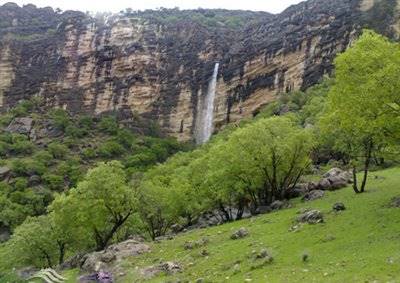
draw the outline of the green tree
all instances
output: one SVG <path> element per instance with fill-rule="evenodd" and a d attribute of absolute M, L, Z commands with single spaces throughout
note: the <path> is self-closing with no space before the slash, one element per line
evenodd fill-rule
<path fill-rule="evenodd" d="M 7 245 L 7 250 L 8 248 L 13 255 L 9 257 L 17 261 L 16 265 L 21 266 L 25 264 L 33 265 L 39 267 L 51 267 L 58 263 L 63 263 L 64 252 L 62 248 L 60 253 L 60 248 L 58 245 L 57 237 L 53 228 L 54 226 L 51 216 L 40 216 L 38 217 L 28 217 L 25 222 L 16 228 L 15 231 Z"/>
<path fill-rule="evenodd" d="M 234 132 L 229 139 L 227 145 L 225 152 L 235 154 L 228 154 L 223 158 L 233 164 L 239 164 L 240 168 L 235 168 L 236 174 L 242 172 L 241 177 L 251 178 L 251 182 L 248 180 L 243 180 L 243 185 L 248 187 L 247 192 L 255 185 L 262 189 L 259 193 L 260 202 L 267 205 L 275 199 L 281 199 L 285 197 L 285 193 L 296 185 L 300 178 L 306 171 L 311 163 L 309 157 L 313 144 L 311 132 L 297 126 L 293 119 L 285 116 L 286 117 L 275 117 L 267 119 L 262 119 Z"/>
<path fill-rule="evenodd" d="M 199 202 L 199 198 L 190 181 L 191 177 L 188 166 L 192 160 L 192 154 L 186 153 L 178 154 L 171 158 L 165 163 L 157 166 L 146 173 L 140 187 L 140 200 L 141 205 L 139 209 L 143 222 L 147 224 L 147 231 L 152 239 L 165 234 L 173 223 L 185 222 L 181 224 L 191 225 L 194 219 L 199 215 L 201 208 Z"/>
<path fill-rule="evenodd" d="M 83 181 L 79 182 L 76 188 L 71 189 L 68 195 L 62 195 L 56 198 L 52 205 L 52 211 L 54 211 L 56 225 L 69 230 L 69 234 L 74 236 L 78 241 L 82 241 L 90 247 L 91 243 L 87 236 L 94 240 L 95 250 L 102 250 L 109 244 L 115 234 L 125 223 L 135 211 L 137 206 L 135 193 L 127 184 L 126 176 L 122 165 L 116 161 L 105 163 L 100 163 L 96 168 L 89 170 Z"/>
<path fill-rule="evenodd" d="M 323 135 L 327 135 L 335 142 L 334 147 L 350 156 L 353 172 L 354 181 L 353 188 L 356 193 L 361 193 L 365 191 L 368 173 L 373 155 L 383 150 L 389 146 L 394 136 L 398 135 L 400 119 L 398 114 L 394 110 L 399 103 L 400 97 L 398 93 L 400 86 L 400 52 L 399 45 L 371 31 L 365 31 L 359 40 L 344 53 L 338 56 L 335 61 L 336 73 L 336 81 L 329 93 L 327 109 L 320 123 Z M 360 187 L 357 180 L 357 167 L 360 161 L 363 165 L 363 176 Z"/>

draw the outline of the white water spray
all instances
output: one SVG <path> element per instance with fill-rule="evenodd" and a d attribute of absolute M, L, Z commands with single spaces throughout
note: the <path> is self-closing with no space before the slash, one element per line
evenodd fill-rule
<path fill-rule="evenodd" d="M 207 94 L 201 115 L 200 132 L 199 130 L 197 141 L 198 144 L 203 144 L 209 140 L 213 132 L 214 105 L 215 98 L 219 66 L 219 63 L 216 63 L 214 69 L 213 73 L 212 78 L 209 83 Z"/>

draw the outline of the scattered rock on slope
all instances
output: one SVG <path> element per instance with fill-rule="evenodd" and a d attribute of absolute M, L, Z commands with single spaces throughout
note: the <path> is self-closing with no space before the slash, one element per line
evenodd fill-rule
<path fill-rule="evenodd" d="M 336 211 L 342 211 L 346 210 L 346 208 L 344 204 L 339 202 L 340 203 L 335 203 L 333 206 L 333 210 Z"/>
<path fill-rule="evenodd" d="M 310 192 L 317 191 L 330 191 L 337 190 L 343 188 L 347 186 L 353 182 L 351 173 L 338 168 L 333 168 L 323 175 L 323 176 L 319 181 L 315 181 L 297 184 L 294 188 L 291 189 L 286 192 L 286 197 L 290 199 L 295 198 L 302 196 L 304 197 L 303 200 L 311 200 L 322 197 L 321 192 L 315 193 Z"/>
<path fill-rule="evenodd" d="M 301 214 L 297 219 L 298 222 L 303 223 L 315 224 L 324 222 L 323 215 L 320 211 L 316 210 L 310 210 Z"/>
<path fill-rule="evenodd" d="M 143 243 L 133 240 L 128 240 L 123 242 L 109 246 L 108 248 L 103 251 L 99 252 L 95 252 L 85 255 L 82 259 L 81 264 L 81 268 L 86 271 L 91 272 L 97 271 L 98 267 L 108 267 L 116 261 L 127 257 L 140 255 L 144 253 L 150 252 L 150 247 Z"/>
<path fill-rule="evenodd" d="M 236 240 L 236 239 L 240 239 L 248 236 L 249 234 L 248 230 L 245 228 L 244 227 L 240 228 L 237 232 L 236 230 L 231 236 L 231 239 Z"/>
<path fill-rule="evenodd" d="M 320 188 L 320 189 L 331 190 L 335 190 L 340 189 L 345 187 L 353 181 L 351 173 L 338 168 L 333 168 L 323 175 L 324 179 L 321 180 L 319 184 Z"/>
<path fill-rule="evenodd" d="M 305 194 L 302 199 L 304 201 L 311 201 L 322 198 L 325 194 L 326 193 L 322 190 L 314 190 Z"/>
<path fill-rule="evenodd" d="M 393 198 L 391 202 L 391 206 L 394 207 L 400 208 L 400 196 Z"/>
<path fill-rule="evenodd" d="M 7 132 L 13 133 L 24 134 L 28 134 L 31 132 L 33 124 L 33 119 L 28 117 L 20 117 L 22 118 L 17 118 L 13 119 L 9 125 L 6 129 Z"/>
<path fill-rule="evenodd" d="M 283 201 L 277 200 L 272 203 L 271 204 L 270 206 L 273 211 L 279 210 L 289 207 L 289 203 Z"/>
<path fill-rule="evenodd" d="M 156 276 L 162 273 L 164 273 L 168 274 L 168 275 L 177 273 L 182 271 L 181 267 L 178 263 L 174 262 L 166 262 L 156 265 L 147 267 L 141 270 L 141 273 L 143 277 L 148 279 Z"/>
<path fill-rule="evenodd" d="M 0 166 L 0 181 L 2 181 L 9 177 L 10 173 L 11 173 L 11 169 L 10 168 L 6 166 L 2 166 L 1 168 Z"/>

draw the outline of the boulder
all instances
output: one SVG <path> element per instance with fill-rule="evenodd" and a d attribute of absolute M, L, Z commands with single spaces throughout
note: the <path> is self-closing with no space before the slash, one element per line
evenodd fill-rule
<path fill-rule="evenodd" d="M 28 186 L 31 187 L 37 186 L 41 184 L 41 177 L 37 175 L 33 175 L 29 177 L 28 182 Z"/>
<path fill-rule="evenodd" d="M 25 267 L 15 271 L 18 277 L 24 280 L 27 280 L 39 271 L 39 269 L 35 267 Z"/>
<path fill-rule="evenodd" d="M 337 204 L 336 202 L 333 206 L 333 210 L 339 212 L 337 211 L 342 211 L 346 210 L 346 208 L 344 204 L 339 202 Z"/>
<path fill-rule="evenodd" d="M 182 225 L 178 224 L 173 224 L 171 227 L 172 232 L 176 234 L 182 231 L 184 228 Z"/>
<path fill-rule="evenodd" d="M 82 254 L 78 254 L 68 259 L 62 264 L 58 267 L 62 270 L 78 268 L 80 268 L 85 257 L 86 256 Z"/>
<path fill-rule="evenodd" d="M 258 259 L 268 258 L 271 257 L 271 256 L 268 251 L 268 250 L 264 248 L 265 249 L 261 249 L 258 253 L 255 254 L 255 258 Z"/>
<path fill-rule="evenodd" d="M 11 172 L 11 169 L 10 168 L 6 166 L 2 166 L 1 168 L 0 166 L 0 181 L 2 181 L 8 178 Z"/>
<path fill-rule="evenodd" d="M 149 246 L 141 242 L 136 240 L 131 239 L 120 243 L 109 246 L 106 250 L 106 251 L 114 253 L 117 259 L 122 259 L 127 257 L 136 256 L 146 253 L 147 253 L 151 251 Z"/>
<path fill-rule="evenodd" d="M 322 198 L 325 194 L 326 193 L 322 190 L 314 190 L 305 194 L 303 198 L 301 199 L 304 201 L 311 201 Z"/>
<path fill-rule="evenodd" d="M 191 250 L 197 248 L 202 247 L 208 244 L 209 242 L 208 238 L 205 238 L 205 237 L 201 239 L 196 241 L 188 241 L 184 243 L 184 249 L 187 250 Z"/>
<path fill-rule="evenodd" d="M 112 274 L 109 272 L 100 271 L 100 272 L 89 275 L 79 277 L 78 282 L 83 283 L 89 283 L 93 282 L 102 283 L 112 283 L 114 282 Z"/>
<path fill-rule="evenodd" d="M 299 216 L 298 215 L 297 221 L 301 223 L 315 224 L 324 222 L 323 215 L 320 211 L 316 210 L 310 210 L 303 213 Z"/>
<path fill-rule="evenodd" d="M 98 270 L 105 269 L 108 265 L 108 264 L 112 263 L 116 258 L 115 254 L 105 251 L 101 251 L 103 252 L 95 252 L 88 254 L 83 257 L 81 267 L 84 271 L 91 272 L 100 271 Z"/>
<path fill-rule="evenodd" d="M 162 273 L 164 273 L 168 275 L 174 274 L 182 271 L 181 267 L 178 263 L 174 262 L 164 262 L 157 265 L 150 266 L 145 268 L 141 270 L 141 273 L 143 277 L 149 279 L 154 277 Z"/>
<path fill-rule="evenodd" d="M 13 119 L 9 125 L 6 129 L 7 132 L 14 133 L 23 134 L 27 134 L 29 135 L 32 129 L 33 125 L 33 119 L 28 117 L 20 117 L 22 118 L 17 118 Z"/>
<path fill-rule="evenodd" d="M 318 189 L 318 182 L 316 182 L 312 181 L 308 183 L 307 190 L 310 191 Z"/>
<path fill-rule="evenodd" d="M 331 184 L 328 179 L 329 178 L 325 178 L 321 179 L 318 183 L 316 188 L 319 190 L 329 190 L 331 186 Z"/>
<path fill-rule="evenodd" d="M 233 233 L 231 236 L 231 239 L 236 240 L 236 239 L 240 239 L 248 236 L 249 234 L 248 230 L 245 228 L 243 227 Z"/>
<path fill-rule="evenodd" d="M 330 184 L 329 188 L 326 188 L 330 190 L 335 190 L 343 188 L 347 186 L 349 182 L 347 178 L 346 180 L 343 176 L 338 175 L 340 176 L 330 177 L 329 176 L 328 180 Z"/>
<path fill-rule="evenodd" d="M 9 240 L 11 236 L 11 232 L 10 228 L 6 227 L 3 226 L 2 228 L 0 225 L 0 243 L 1 243 L 5 242 Z"/>
<path fill-rule="evenodd" d="M 274 201 L 273 204 L 272 202 L 270 206 L 272 210 L 280 210 L 286 207 L 288 205 L 284 202 L 279 200 Z"/>
<path fill-rule="evenodd" d="M 82 269 L 88 272 L 94 272 L 108 267 L 112 265 L 116 261 L 118 261 L 127 257 L 136 256 L 140 255 L 144 253 L 150 252 L 150 247 L 143 243 L 133 240 L 129 240 L 116 244 L 110 246 L 103 251 L 90 253 L 82 257 L 80 265 Z"/>
<path fill-rule="evenodd" d="M 294 189 L 287 190 L 285 193 L 285 198 L 290 199 L 292 199 L 297 198 L 302 196 L 308 192 L 308 190 L 306 190 L 298 188 L 292 188 Z"/>
<path fill-rule="evenodd" d="M 331 169 L 323 175 L 324 178 L 335 177 L 340 175 L 344 173 L 345 171 L 341 170 L 343 169 L 337 168 L 333 168 Z"/>
<path fill-rule="evenodd" d="M 256 213 L 257 214 L 263 214 L 270 213 L 272 210 L 270 206 L 259 206 L 258 208 L 257 206 Z"/>
<path fill-rule="evenodd" d="M 391 205 L 389 206 L 393 207 L 400 208 L 400 196 L 398 197 L 396 197 L 391 200 Z"/>

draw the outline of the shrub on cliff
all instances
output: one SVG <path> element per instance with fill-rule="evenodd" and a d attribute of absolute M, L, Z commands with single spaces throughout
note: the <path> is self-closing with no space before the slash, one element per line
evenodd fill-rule
<path fill-rule="evenodd" d="M 119 126 L 117 120 L 114 116 L 103 116 L 97 126 L 98 129 L 103 132 L 108 134 L 115 135 L 117 134 Z"/>
<path fill-rule="evenodd" d="M 100 145 L 97 152 L 100 157 L 108 158 L 117 157 L 124 153 L 125 151 L 124 147 L 118 143 L 119 142 L 112 140 L 110 140 Z"/>

